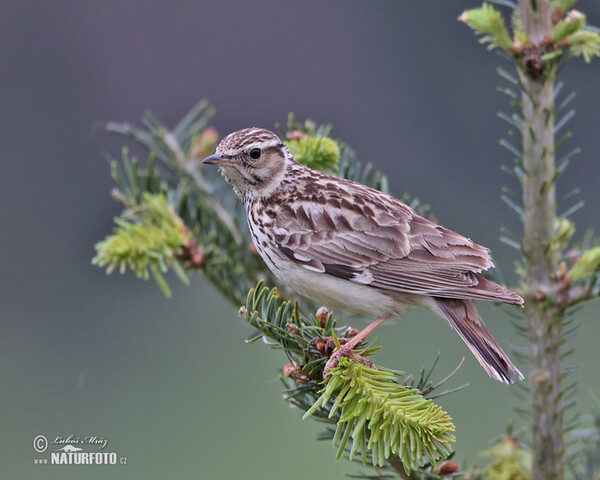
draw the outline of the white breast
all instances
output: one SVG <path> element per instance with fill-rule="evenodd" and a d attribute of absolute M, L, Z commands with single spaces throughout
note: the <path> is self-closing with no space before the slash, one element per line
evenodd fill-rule
<path fill-rule="evenodd" d="M 306 269 L 288 259 L 284 259 L 273 267 L 269 266 L 277 278 L 285 285 L 302 295 L 330 308 L 336 308 L 355 313 L 359 313 L 373 317 L 377 316 L 387 318 L 401 313 L 419 301 L 408 295 L 393 295 L 387 294 L 366 285 L 343 279 L 324 273 L 320 273 Z"/>

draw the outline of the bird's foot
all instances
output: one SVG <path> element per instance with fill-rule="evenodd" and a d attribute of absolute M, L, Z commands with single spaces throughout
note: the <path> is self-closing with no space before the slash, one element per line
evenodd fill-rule
<path fill-rule="evenodd" d="M 374 364 L 367 358 L 352 352 L 353 345 L 349 344 L 345 345 L 342 345 L 337 349 L 333 352 L 326 364 L 323 373 L 323 378 L 325 378 L 330 371 L 337 366 L 341 357 L 345 357 L 350 359 L 361 363 L 372 368 L 374 367 Z"/>

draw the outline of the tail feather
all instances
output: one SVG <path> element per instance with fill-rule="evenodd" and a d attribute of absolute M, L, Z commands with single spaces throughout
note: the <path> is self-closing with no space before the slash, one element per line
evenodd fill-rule
<path fill-rule="evenodd" d="M 461 337 L 489 376 L 504 383 L 511 384 L 517 379 L 522 380 L 524 376 L 511 361 L 485 327 L 473 300 L 462 300 L 434 297 L 433 301 L 434 305 L 428 305 L 431 310 L 447 322 Z"/>

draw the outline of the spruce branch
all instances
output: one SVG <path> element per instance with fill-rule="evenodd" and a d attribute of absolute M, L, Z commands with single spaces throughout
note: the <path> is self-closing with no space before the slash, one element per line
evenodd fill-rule
<path fill-rule="evenodd" d="M 500 90 L 509 96 L 514 115 L 498 115 L 510 125 L 509 140 L 502 139 L 501 143 L 514 157 L 514 166 L 502 168 L 516 179 L 523 192 L 519 197 L 506 189 L 501 197 L 523 222 L 523 235 L 505 234 L 501 239 L 519 250 L 523 258 L 516 270 L 522 278 L 522 294 L 525 299 L 524 317 L 527 327 L 517 326 L 527 336 L 530 373 L 532 477 L 537 480 L 563 480 L 565 473 L 565 450 L 564 433 L 569 423 L 564 414 L 573 401 L 569 397 L 572 387 L 563 387 L 564 376 L 562 361 L 573 350 L 565 347 L 574 305 L 596 297 L 600 286 L 598 279 L 599 254 L 594 245 L 577 252 L 574 263 L 569 270 L 565 262 L 576 226 L 567 218 L 584 204 L 578 201 L 559 215 L 556 195 L 556 183 L 578 149 L 572 150 L 557 163 L 554 156 L 571 137 L 571 131 L 555 139 L 574 114 L 572 109 L 558 117 L 575 96 L 570 94 L 555 108 L 555 102 L 564 84 L 555 85 L 555 77 L 569 58 L 582 55 L 587 63 L 600 52 L 600 38 L 597 31 L 587 28 L 585 14 L 571 9 L 574 0 L 519 0 L 512 10 L 513 43 L 509 46 L 500 27 L 502 18 L 489 7 L 467 11 L 460 18 L 479 33 L 491 35 L 491 46 L 504 49 L 515 68 L 516 75 L 498 68 L 501 76 L 512 84 Z"/>
<path fill-rule="evenodd" d="M 474 30 L 477 35 L 483 35 L 479 43 L 489 43 L 488 49 L 499 48 L 519 62 L 529 75 L 536 76 L 550 74 L 563 59 L 565 52 L 570 57 L 582 56 L 587 64 L 595 56 L 600 56 L 600 33 L 586 24 L 586 16 L 577 10 L 569 10 L 574 1 L 570 0 L 555 2 L 544 0 L 535 5 L 528 1 L 522 0 L 518 6 L 512 2 L 497 1 L 491 2 L 511 8 L 511 22 L 513 33 L 511 37 L 501 12 L 493 8 L 489 3 L 485 3 L 480 7 L 464 11 L 458 19 Z"/>
<path fill-rule="evenodd" d="M 322 437 L 330 439 L 337 448 L 336 455 L 337 460 L 346 452 L 350 460 L 359 454 L 362 463 L 382 467 L 388 464 L 394 469 L 399 466 L 406 475 L 421 468 L 432 468 L 437 461 L 451 454 L 450 444 L 454 441 L 454 426 L 448 414 L 433 403 L 430 395 L 458 370 L 434 386 L 429 381 L 433 368 L 428 372 L 423 371 L 417 382 L 412 384 L 413 377 L 405 377 L 404 382 L 399 381 L 401 374 L 379 367 L 369 366 L 352 359 L 342 357 L 337 366 L 331 370 L 323 383 L 323 370 L 331 350 L 325 346 L 332 340 L 340 346 L 356 331 L 350 327 L 338 327 L 331 313 L 321 309 L 314 315 L 305 316 L 297 304 L 280 298 L 277 288 L 270 289 L 259 283 L 248 295 L 245 306 L 240 310 L 240 315 L 260 333 L 249 342 L 262 338 L 274 348 L 284 350 L 289 361 L 283 370 L 286 389 L 284 397 L 289 403 L 305 412 L 303 418 L 313 417 L 337 427 Z M 378 349 L 361 343 L 353 352 L 362 357 L 373 355 Z"/>

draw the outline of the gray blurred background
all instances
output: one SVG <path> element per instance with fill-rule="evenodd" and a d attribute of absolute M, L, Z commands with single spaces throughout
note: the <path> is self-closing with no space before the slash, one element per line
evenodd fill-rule
<path fill-rule="evenodd" d="M 54 1 L 3 2 L 0 23 L 0 140 L 2 156 L 0 327 L 0 466 L 2 479 L 89 478 L 275 479 L 338 478 L 359 468 L 343 460 L 335 464 L 332 446 L 313 440 L 321 426 L 301 418 L 282 401 L 277 371 L 285 362 L 282 353 L 243 341 L 252 333 L 237 316 L 237 308 L 226 303 L 199 275 L 185 288 L 172 277 L 173 297 L 168 301 L 154 283 L 116 274 L 110 276 L 90 265 L 94 243 L 109 233 L 120 206 L 108 196 L 112 186 L 106 154 L 117 156 L 124 140 L 104 134 L 102 124 L 110 120 L 138 122 L 147 107 L 172 126 L 202 97 L 218 108 L 214 124 L 222 135 L 246 126 L 272 127 L 275 122 L 285 123 L 288 112 L 335 125 L 334 134 L 352 144 L 361 159 L 388 173 L 395 194 L 407 192 L 431 204 L 438 221 L 493 249 L 497 265 L 513 280 L 514 251 L 498 241 L 501 224 L 518 230 L 518 221 L 499 199 L 502 185 L 513 183 L 499 168 L 513 159 L 497 143 L 507 128 L 495 113 L 509 110 L 506 97 L 497 92 L 496 67 L 505 61 L 480 46 L 469 29 L 455 20 L 462 10 L 479 5 L 476 1 L 233 1 Z M 438 380 L 466 356 L 467 360 L 451 386 L 470 383 L 470 388 L 440 401 L 455 419 L 459 463 L 474 463 L 477 453 L 511 421 L 522 426 L 512 408 L 520 403 L 505 385 L 489 380 L 457 336 L 427 312 L 417 310 L 380 328 L 381 364 L 416 372 L 443 351 Z M 587 207 L 575 215 L 580 235 L 587 226 L 599 229 L 600 112 L 600 60 L 589 66 L 577 59 L 561 75 L 568 91 L 575 89 L 577 115 L 570 126 L 582 151 L 558 186 L 562 194 L 580 185 Z M 98 435 L 109 440 L 108 450 L 128 457 L 128 466 L 89 467 L 34 465 L 33 438 L 38 436 Z M 583 412 L 590 406 L 590 390 L 600 395 L 597 304 L 583 310 L 572 363 L 579 364 L 580 406 Z M 486 322 L 500 343 L 508 347 L 515 339 L 506 311 L 481 305 Z M 592 24 L 600 24 L 600 2 L 581 0 L 578 4 Z"/>

